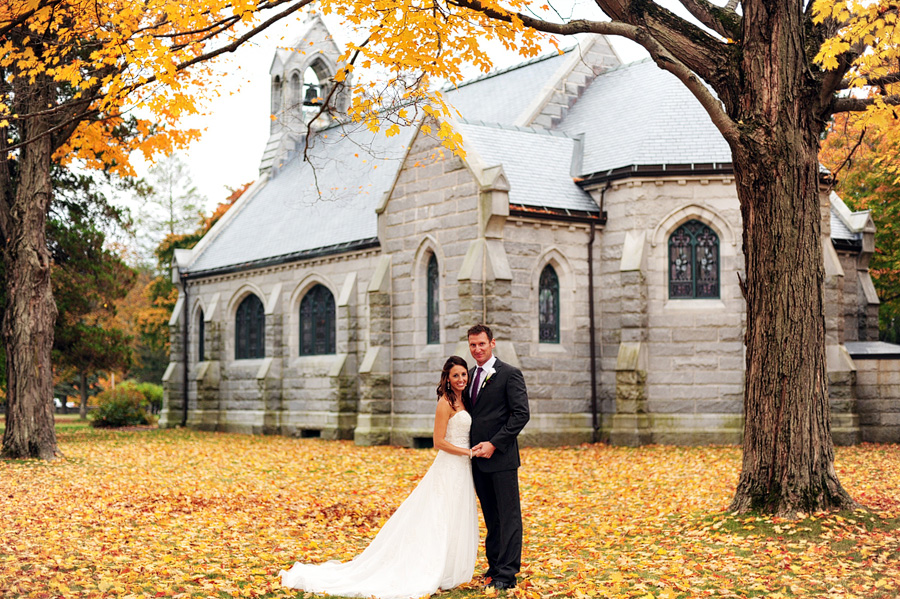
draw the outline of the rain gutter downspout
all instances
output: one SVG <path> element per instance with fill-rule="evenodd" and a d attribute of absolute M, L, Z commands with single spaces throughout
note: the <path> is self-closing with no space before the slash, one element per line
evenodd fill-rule
<path fill-rule="evenodd" d="M 183 384 L 183 402 L 181 426 L 186 427 L 188 415 L 189 361 L 189 310 L 188 281 L 182 276 L 182 283 L 184 290 L 184 323 L 183 327 L 184 335 L 184 353 Z"/>
<path fill-rule="evenodd" d="M 596 443 L 600 438 L 599 410 L 597 392 L 597 368 L 596 363 L 597 357 L 595 333 L 596 323 L 594 304 L 594 270 L 593 245 L 596 234 L 596 228 L 595 223 L 591 221 L 587 248 L 588 258 L 588 274 L 589 320 L 590 366 L 591 396 L 592 426 L 592 441 Z M 599 206 L 601 214 L 605 214 L 604 209 L 605 194 L 611 185 L 611 181 L 607 181 L 606 186 L 601 190 Z"/>
<path fill-rule="evenodd" d="M 599 439 L 599 419 L 597 399 L 597 386 L 595 332 L 594 292 L 593 253 L 593 243 L 595 239 L 595 223 L 591 222 L 588 242 L 587 246 L 588 260 L 588 277 L 589 321 L 590 367 L 591 395 L 592 427 L 592 442 L 596 443 Z"/>

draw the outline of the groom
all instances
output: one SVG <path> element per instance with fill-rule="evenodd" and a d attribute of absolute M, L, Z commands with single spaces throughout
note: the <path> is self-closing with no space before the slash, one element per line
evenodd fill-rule
<path fill-rule="evenodd" d="M 475 489 L 480 501 L 487 529 L 485 549 L 489 567 L 485 575 L 486 584 L 497 589 L 514 588 L 521 563 L 522 539 L 522 524 L 518 485 L 517 470 L 520 464 L 517 441 L 517 436 L 529 420 L 528 399 L 523 375 L 518 368 L 502 362 L 492 354 L 495 344 L 491 328 L 479 323 L 468 330 L 469 350 L 477 366 L 469 372 L 470 388 L 467 408 L 472 417 L 471 438 L 474 459 L 472 469 Z"/>

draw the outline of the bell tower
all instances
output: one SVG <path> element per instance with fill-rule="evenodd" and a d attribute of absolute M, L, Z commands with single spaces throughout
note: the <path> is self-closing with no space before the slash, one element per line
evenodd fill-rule
<path fill-rule="evenodd" d="M 350 102 L 349 88 L 352 80 L 349 74 L 342 86 L 336 90 L 334 76 L 340 66 L 339 59 L 342 52 L 319 15 L 314 13 L 304 25 L 304 29 L 299 38 L 288 47 L 277 49 L 270 69 L 271 84 L 270 125 L 270 135 L 260 163 L 260 174 L 276 171 L 304 142 L 309 128 L 320 130 L 345 116 Z"/>

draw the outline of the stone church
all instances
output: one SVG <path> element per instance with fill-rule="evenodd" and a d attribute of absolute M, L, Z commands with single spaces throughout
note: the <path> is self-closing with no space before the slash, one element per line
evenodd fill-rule
<path fill-rule="evenodd" d="M 271 131 L 255 183 L 193 249 L 178 251 L 172 271 L 180 293 L 171 321 L 171 361 L 164 377 L 166 395 L 160 425 L 352 440 L 360 444 L 430 445 L 439 369 L 451 353 L 470 360 L 464 332 L 478 321 L 491 325 L 497 338 L 496 355 L 524 370 L 533 415 L 523 434 L 524 444 L 553 445 L 600 441 L 632 445 L 651 443 L 737 443 L 741 440 L 745 307 L 738 281 L 743 269 L 741 219 L 729 149 L 703 109 L 678 80 L 649 61 L 623 64 L 604 36 L 588 37 L 571 49 L 486 75 L 444 92 L 461 116 L 452 125 L 463 137 L 465 158 L 444 151 L 424 119 L 403 126 L 390 138 L 340 117 L 350 98 L 332 88 L 340 52 L 320 18 L 313 17 L 291 50 L 278 50 L 271 65 Z M 829 188 L 823 172 L 822 199 L 828 369 L 835 442 L 900 441 L 900 348 L 877 342 L 877 296 L 868 272 L 875 228 L 867 212 L 851 212 Z M 320 115 L 322 97 L 337 111 Z"/>

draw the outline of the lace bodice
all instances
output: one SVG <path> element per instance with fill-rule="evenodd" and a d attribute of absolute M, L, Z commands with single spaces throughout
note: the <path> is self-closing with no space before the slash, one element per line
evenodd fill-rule
<path fill-rule="evenodd" d="M 470 448 L 470 431 L 472 420 L 470 415 L 467 411 L 461 410 L 452 415 L 448 421 L 445 439 L 452 444 L 459 447 Z"/>

